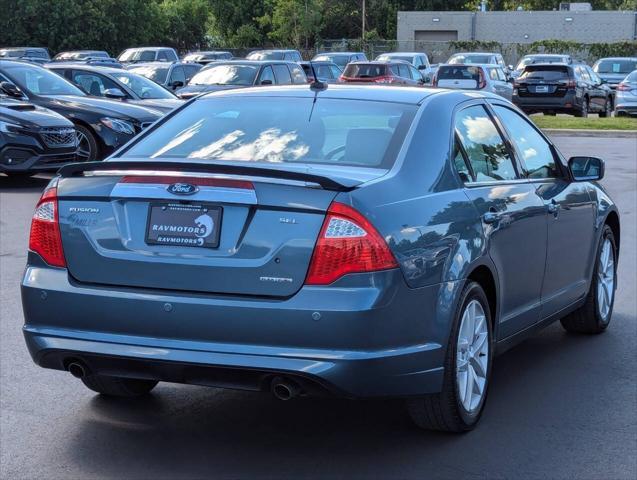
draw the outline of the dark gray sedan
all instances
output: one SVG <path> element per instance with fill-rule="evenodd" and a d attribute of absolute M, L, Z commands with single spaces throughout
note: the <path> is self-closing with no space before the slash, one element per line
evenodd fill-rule
<path fill-rule="evenodd" d="M 474 428 L 483 412 L 495 355 L 558 319 L 568 332 L 603 333 L 612 318 L 621 225 L 615 205 L 597 181 L 604 176 L 604 161 L 590 157 L 563 158 L 555 146 L 510 102 L 491 94 L 403 87 L 345 86 L 311 86 L 256 88 L 226 91 L 201 96 L 154 125 L 106 161 L 65 166 L 45 190 L 33 216 L 27 267 L 22 282 L 26 343 L 35 362 L 42 367 L 69 371 L 89 388 L 104 395 L 133 396 L 149 393 L 160 380 L 269 392 L 281 400 L 310 395 L 405 398 L 413 420 L 421 427 L 460 432 Z"/>

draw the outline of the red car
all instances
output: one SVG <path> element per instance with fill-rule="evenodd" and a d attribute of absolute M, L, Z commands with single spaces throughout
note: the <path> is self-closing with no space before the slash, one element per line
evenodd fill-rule
<path fill-rule="evenodd" d="M 385 84 L 402 85 L 421 86 L 425 83 L 421 74 L 417 69 L 407 62 L 401 61 L 382 62 L 376 61 L 368 61 L 366 62 L 353 62 L 348 64 L 342 74 L 339 80 L 343 83 L 366 83 Z"/>

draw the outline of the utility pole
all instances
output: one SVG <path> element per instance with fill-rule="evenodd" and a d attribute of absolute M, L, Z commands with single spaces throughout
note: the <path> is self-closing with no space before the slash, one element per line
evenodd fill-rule
<path fill-rule="evenodd" d="M 366 22 L 366 0 L 362 0 L 362 38 L 363 42 L 365 38 Z"/>

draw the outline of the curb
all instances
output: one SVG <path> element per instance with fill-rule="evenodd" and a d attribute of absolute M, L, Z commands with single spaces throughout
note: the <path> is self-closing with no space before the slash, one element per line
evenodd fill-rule
<path fill-rule="evenodd" d="M 619 138 L 633 138 L 637 139 L 637 130 L 607 130 L 585 129 L 542 129 L 542 131 L 548 135 L 553 136 L 587 137 L 596 137 Z"/>

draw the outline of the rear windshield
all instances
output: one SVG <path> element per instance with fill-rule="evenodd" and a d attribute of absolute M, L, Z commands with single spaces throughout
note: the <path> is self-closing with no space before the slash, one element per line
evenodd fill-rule
<path fill-rule="evenodd" d="M 343 68 L 348 64 L 350 60 L 350 54 L 323 54 L 315 56 L 312 60 L 315 61 L 326 61 L 333 62 L 341 68 Z"/>
<path fill-rule="evenodd" d="M 152 66 L 148 65 L 146 66 L 142 66 L 130 68 L 129 70 L 152 80 L 160 84 L 162 84 L 166 81 L 169 69 L 169 67 L 165 66 Z"/>
<path fill-rule="evenodd" d="M 282 60 L 284 56 L 284 52 L 272 51 L 257 51 L 249 54 L 245 59 L 252 60 Z"/>
<path fill-rule="evenodd" d="M 387 65 L 373 64 L 348 64 L 343 73 L 343 77 L 356 78 L 372 78 L 382 76 L 387 74 Z"/>
<path fill-rule="evenodd" d="M 414 63 L 414 56 L 412 55 L 402 55 L 388 54 L 384 54 L 386 55 L 381 55 L 376 59 L 379 61 L 385 61 L 398 60 L 405 61 L 409 63 Z"/>
<path fill-rule="evenodd" d="M 402 144 L 417 107 L 398 103 L 320 98 L 315 103 L 309 98 L 301 98 L 232 96 L 228 98 L 212 97 L 200 99 L 176 114 L 121 154 L 127 158 L 168 159 L 270 163 L 301 163 L 390 168 Z"/>
<path fill-rule="evenodd" d="M 442 66 L 439 67 L 437 76 L 439 80 L 447 79 L 466 80 L 471 80 L 480 81 L 480 67 L 464 66 Z"/>
<path fill-rule="evenodd" d="M 519 78 L 522 79 L 530 79 L 548 81 L 564 80 L 569 78 L 569 72 L 568 67 L 560 66 L 527 66 Z"/>
<path fill-rule="evenodd" d="M 637 60 L 633 59 L 609 59 L 605 60 L 602 60 L 595 64 L 594 69 L 595 73 L 607 74 L 605 73 L 627 74 L 631 72 L 637 68 Z"/>
<path fill-rule="evenodd" d="M 235 85 L 246 86 L 253 85 L 258 70 L 258 66 L 250 65 L 241 65 L 234 64 L 232 65 L 217 65 L 203 69 L 194 76 L 189 83 L 189 85 Z"/>
<path fill-rule="evenodd" d="M 524 66 L 532 64 L 547 63 L 567 63 L 567 58 L 558 56 L 535 56 L 531 57 L 524 57 L 519 63 L 515 69 L 521 70 Z"/>

